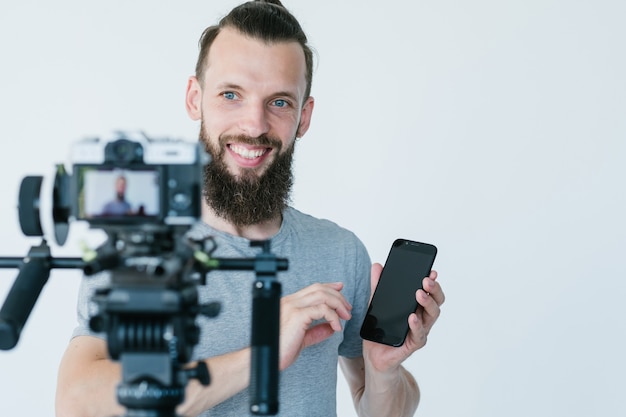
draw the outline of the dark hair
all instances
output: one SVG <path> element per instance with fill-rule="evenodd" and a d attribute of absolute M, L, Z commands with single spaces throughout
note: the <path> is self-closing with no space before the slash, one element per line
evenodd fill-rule
<path fill-rule="evenodd" d="M 208 54 L 212 43 L 223 28 L 233 28 L 245 35 L 268 43 L 285 42 L 298 42 L 302 47 L 305 55 L 306 73 L 306 82 L 305 99 L 310 96 L 312 82 L 313 60 L 312 49 L 307 45 L 308 40 L 297 19 L 283 6 L 279 0 L 257 0 L 244 3 L 236 7 L 227 15 L 220 20 L 218 24 L 205 29 L 199 40 L 200 50 L 195 70 L 197 79 L 202 83 Z"/>

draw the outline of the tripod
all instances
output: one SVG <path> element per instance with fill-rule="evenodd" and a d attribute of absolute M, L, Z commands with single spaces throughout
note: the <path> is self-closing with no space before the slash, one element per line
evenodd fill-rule
<path fill-rule="evenodd" d="M 250 243 L 262 249 L 256 258 L 233 259 L 215 258 L 201 250 L 198 241 L 194 245 L 184 244 L 186 228 L 169 226 L 164 229 L 133 231 L 107 231 L 110 237 L 88 262 L 75 258 L 53 258 L 45 241 L 38 247 L 33 247 L 26 258 L 0 258 L 0 268 L 19 267 L 20 272 L 0 312 L 0 349 L 8 350 L 16 345 L 22 328 L 53 268 L 82 268 L 87 275 L 108 270 L 112 285 L 95 293 L 92 299 L 99 306 L 99 312 L 90 319 L 91 330 L 106 333 L 110 358 L 121 363 L 122 379 L 116 390 L 117 401 L 127 409 L 125 417 L 176 417 L 175 408 L 184 401 L 185 385 L 194 378 L 204 385 L 210 384 L 210 375 L 203 360 L 190 368 L 183 367 L 191 358 L 193 348 L 199 341 L 200 331 L 195 322 L 198 315 L 213 317 L 219 315 L 219 303 L 199 305 L 197 285 L 206 285 L 206 274 L 212 270 L 251 270 L 257 273 L 252 292 L 253 312 L 251 343 L 251 398 L 250 409 L 253 414 L 272 415 L 278 413 L 278 344 L 281 285 L 276 279 L 277 272 L 288 269 L 288 260 L 276 258 L 270 251 L 269 241 Z"/>

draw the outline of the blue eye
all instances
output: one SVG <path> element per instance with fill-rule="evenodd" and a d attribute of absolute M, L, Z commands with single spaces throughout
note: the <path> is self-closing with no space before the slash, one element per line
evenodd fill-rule
<path fill-rule="evenodd" d="M 236 99 L 236 96 L 234 92 L 224 92 L 223 95 L 224 98 L 228 100 L 232 100 Z"/>
<path fill-rule="evenodd" d="M 274 101 L 274 105 L 281 108 L 284 107 L 286 107 L 288 105 L 287 101 L 280 99 L 278 99 Z"/>

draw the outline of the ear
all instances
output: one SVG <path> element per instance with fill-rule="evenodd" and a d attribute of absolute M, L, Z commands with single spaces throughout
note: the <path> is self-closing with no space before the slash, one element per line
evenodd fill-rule
<path fill-rule="evenodd" d="M 298 129 L 296 133 L 296 137 L 299 138 L 303 136 L 308 131 L 314 106 L 314 97 L 309 97 L 305 102 L 302 108 L 301 113 L 300 123 Z"/>
<path fill-rule="evenodd" d="M 191 76 L 188 80 L 185 103 L 187 112 L 189 116 L 192 120 L 196 121 L 201 119 L 202 112 L 201 108 L 202 98 L 202 90 L 200 84 L 198 80 L 195 76 Z"/>

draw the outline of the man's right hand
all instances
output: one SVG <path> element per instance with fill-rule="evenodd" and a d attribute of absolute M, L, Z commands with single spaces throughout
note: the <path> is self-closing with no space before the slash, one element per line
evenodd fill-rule
<path fill-rule="evenodd" d="M 350 320 L 352 307 L 341 293 L 343 285 L 340 281 L 335 283 L 313 284 L 295 293 L 285 296 L 281 299 L 280 328 L 280 355 L 279 367 L 282 371 L 293 364 L 303 349 L 309 346 L 319 343 L 331 336 L 334 332 L 342 330 L 341 320 Z M 311 326 L 314 322 L 322 319 L 322 322 Z"/>

